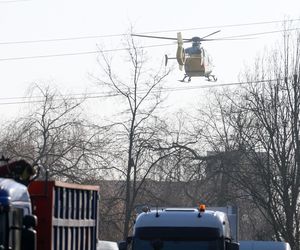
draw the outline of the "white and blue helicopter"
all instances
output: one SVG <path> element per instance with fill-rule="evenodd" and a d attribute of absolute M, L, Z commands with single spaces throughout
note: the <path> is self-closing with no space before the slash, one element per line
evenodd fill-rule
<path fill-rule="evenodd" d="M 209 81 L 217 81 L 216 76 L 212 74 L 212 67 L 213 69 L 212 61 L 206 50 L 201 46 L 201 42 L 206 41 L 211 41 L 219 39 L 208 39 L 206 38 L 221 31 L 219 30 L 204 37 L 194 37 L 187 39 L 182 38 L 181 32 L 177 32 L 177 38 L 154 36 L 143 35 L 135 34 L 130 34 L 133 36 L 162 39 L 177 40 L 177 48 L 176 57 L 169 57 L 165 54 L 165 64 L 166 66 L 169 59 L 176 59 L 179 65 L 179 70 L 185 70 L 185 75 L 181 81 L 185 82 L 186 78 L 190 83 L 192 77 L 205 77 Z M 192 47 L 184 49 L 182 44 L 192 42 Z"/>

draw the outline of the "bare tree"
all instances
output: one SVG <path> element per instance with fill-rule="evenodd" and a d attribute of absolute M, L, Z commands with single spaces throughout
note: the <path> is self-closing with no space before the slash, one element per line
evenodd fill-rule
<path fill-rule="evenodd" d="M 98 78 L 98 82 L 103 88 L 105 87 L 120 98 L 121 114 L 114 118 L 113 122 L 116 135 L 116 140 L 115 157 L 113 162 L 114 166 L 114 171 L 118 173 L 120 179 L 124 180 L 125 186 L 121 187 L 124 201 L 123 205 L 124 213 L 123 237 L 126 238 L 130 232 L 131 220 L 138 195 L 150 174 L 157 164 L 171 154 L 168 147 L 164 147 L 165 143 L 164 139 L 165 137 L 164 132 L 167 125 L 157 116 L 156 111 L 163 100 L 161 94 L 161 89 L 163 81 L 168 75 L 170 71 L 163 68 L 152 70 L 147 67 L 147 59 L 144 51 L 138 47 L 132 37 L 126 37 L 127 55 L 128 60 L 123 63 L 123 67 L 128 73 L 128 77 L 120 77 L 121 73 L 120 68 L 114 67 L 113 62 L 104 52 L 98 60 L 104 73 L 103 77 Z"/>
<path fill-rule="evenodd" d="M 77 182 L 81 182 L 90 177 L 95 175 L 100 176 L 100 170 L 105 169 L 107 164 L 104 158 L 108 157 L 104 147 L 108 144 L 110 139 L 107 127 L 99 127 L 91 124 L 86 120 L 82 114 L 81 105 L 84 99 L 80 100 L 70 98 L 62 95 L 48 87 L 43 88 L 35 84 L 30 97 L 29 102 L 31 106 L 29 114 L 22 118 L 18 118 L 9 124 L 2 134 L 2 152 L 10 158 L 22 158 L 42 167 L 41 175 L 48 173 L 50 178 L 62 179 Z"/>
<path fill-rule="evenodd" d="M 168 132 L 166 131 L 167 138 L 169 138 L 169 144 L 177 150 L 172 155 L 163 161 L 156 168 L 156 175 L 154 179 L 162 182 L 166 185 L 172 185 L 174 190 L 180 186 L 181 191 L 177 193 L 177 198 L 174 198 L 174 195 L 170 195 L 162 200 L 162 204 L 165 204 L 169 206 L 195 206 L 200 202 L 208 204 L 213 196 L 211 194 L 207 188 L 207 183 L 213 174 L 206 172 L 207 166 L 207 159 L 206 152 L 202 151 L 204 147 L 203 135 L 199 133 L 194 133 L 195 129 L 199 127 L 194 128 L 190 115 L 178 112 L 175 117 L 171 117 L 168 122 L 169 123 Z"/>
<path fill-rule="evenodd" d="M 246 81 L 250 83 L 246 87 L 237 89 L 233 94 L 225 95 L 225 102 L 219 102 L 219 115 L 222 119 L 218 121 L 215 119 L 207 120 L 207 125 L 216 127 L 218 132 L 223 131 L 217 135 L 218 144 L 214 142 L 212 146 L 224 155 L 223 161 L 227 159 L 229 166 L 224 173 L 229 174 L 230 180 L 243 190 L 243 194 L 251 199 L 272 228 L 272 237 L 278 240 L 285 240 L 291 244 L 292 249 L 299 249 L 300 239 L 300 205 L 299 201 L 300 183 L 300 160 L 299 156 L 300 144 L 299 136 L 300 116 L 300 86 L 299 82 L 300 66 L 300 36 L 285 32 L 283 46 L 270 52 L 257 60 L 253 72 L 248 70 L 246 74 Z"/>

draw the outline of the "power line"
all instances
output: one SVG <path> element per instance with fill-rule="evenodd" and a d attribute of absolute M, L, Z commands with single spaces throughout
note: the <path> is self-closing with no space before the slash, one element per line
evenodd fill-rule
<path fill-rule="evenodd" d="M 16 57 L 0 58 L 0 61 L 11 61 L 16 60 L 35 59 L 44 58 L 57 57 L 74 56 L 85 55 L 103 53 L 113 52 L 124 51 L 131 49 L 129 48 L 118 48 L 116 49 L 99 50 L 89 51 L 78 52 L 62 53 L 58 54 L 40 55 L 30 56 Z M 136 47 L 140 49 L 146 48 L 161 47 L 165 46 L 174 45 L 174 44 L 169 43 L 167 44 L 160 44 L 154 45 L 144 46 Z"/>
<path fill-rule="evenodd" d="M 115 52 L 129 50 L 129 48 L 118 48 L 116 49 L 99 50 L 91 51 L 76 52 L 64 53 L 56 54 L 42 55 L 26 56 L 20 57 L 16 57 L 0 58 L 0 61 L 9 61 L 18 60 L 33 59 L 46 58 L 57 57 L 74 56 L 85 55 L 101 53 Z M 296 31 L 300 30 L 300 28 L 295 28 L 293 29 L 279 30 L 269 31 L 257 33 L 244 34 L 235 36 L 225 37 L 214 40 L 214 41 L 223 40 L 233 40 L 246 37 L 246 39 L 249 38 L 251 39 L 251 36 L 265 35 L 270 34 L 278 33 L 286 31 Z M 136 47 L 140 49 L 146 48 L 163 47 L 165 46 L 174 45 L 174 43 L 170 43 L 166 44 L 159 44 L 144 46 L 142 46 Z"/>
<path fill-rule="evenodd" d="M 0 61 L 11 61 L 16 60 L 35 59 L 44 58 L 57 57 L 74 56 L 85 55 L 101 53 L 114 52 L 129 50 L 129 48 L 118 48 L 116 49 L 110 49 L 99 51 L 101 50 L 87 51 L 78 52 L 62 53 L 56 54 L 42 55 L 24 56 L 20 57 L 16 57 L 0 58 Z M 271 34 L 283 32 L 288 31 L 296 31 L 300 30 L 300 28 L 294 28 L 292 29 L 278 30 L 268 31 L 256 33 L 252 33 L 239 35 L 227 37 L 222 37 L 217 39 L 213 39 L 213 41 L 232 40 L 247 38 L 245 39 L 251 39 L 251 36 L 255 36 Z M 161 47 L 165 46 L 174 45 L 174 43 L 169 43 L 167 44 L 159 44 L 144 46 L 136 47 L 140 49 L 147 48 Z M 76 39 L 84 39 L 83 37 L 79 38 L 79 37 Z M 300 19 L 294 19 L 296 20 L 300 20 Z M 72 39 L 74 38 L 70 38 L 68 39 Z M 58 40 L 62 40 L 64 39 L 60 39 Z"/>
<path fill-rule="evenodd" d="M 34 59 L 44 58 L 57 57 L 74 56 L 82 55 L 95 54 L 101 52 L 99 51 L 86 51 L 84 52 L 78 52 L 66 53 L 56 54 L 42 55 L 28 56 L 16 57 L 0 58 L 0 61 L 12 61 L 17 60 Z M 107 52 L 111 50 L 106 51 Z"/>
<path fill-rule="evenodd" d="M 81 97 L 71 97 L 65 96 L 69 98 L 69 100 L 77 100 L 94 99 L 105 98 L 114 97 L 119 95 L 121 94 L 101 94 L 93 96 L 87 96 L 85 97 L 83 93 Z M 24 101 L 20 101 L 2 102 L 0 101 L 0 106 L 5 105 L 25 104 L 39 103 L 43 103 L 45 101 L 43 100 L 26 100 Z M 14 98 L 7 98 L 10 99 L 24 99 L 39 98 L 43 98 L 41 97 L 16 97 Z M 60 98 L 55 99 L 55 101 L 61 101 L 66 100 L 62 97 Z M 5 98 L 0 98 L 0 100 L 6 100 L 5 99 Z M 79 93 L 78 95 L 80 95 Z"/>
<path fill-rule="evenodd" d="M 46 39 L 28 40 L 14 41 L 0 42 L 0 45 L 19 44 L 37 43 L 50 42 L 68 41 L 75 40 L 94 39 L 98 38 L 102 38 L 117 37 L 126 35 L 128 34 L 122 33 L 120 34 L 96 35 L 80 36 L 72 37 L 58 38 Z M 180 31 L 199 30 L 203 29 L 222 28 L 238 27 L 247 26 L 251 26 L 268 24 L 277 23 L 281 23 L 285 21 L 289 21 L 293 22 L 296 21 L 300 21 L 300 19 L 290 19 L 288 20 L 277 20 L 273 21 L 255 22 L 250 23 L 234 24 L 211 26 L 202 27 L 186 28 L 180 29 L 181 30 Z M 140 34 L 152 34 L 157 33 L 174 32 L 178 32 L 179 30 L 179 29 L 170 29 L 168 30 L 149 31 L 145 32 L 137 32 Z M 8 2 L 29 1 L 31 0 L 16 0 L 14 1 L 5 1 Z"/>
<path fill-rule="evenodd" d="M 260 25 L 276 23 L 281 23 L 287 21 L 293 22 L 296 21 L 300 21 L 300 19 L 290 19 L 286 20 L 281 20 L 269 21 L 255 22 L 249 23 L 235 24 L 221 25 L 213 26 L 199 27 L 180 29 L 180 31 L 183 31 L 198 30 L 205 29 L 216 29 L 223 28 L 238 27 L 247 26 Z M 139 34 L 148 34 L 155 33 L 172 32 L 176 32 L 179 30 L 177 29 L 172 29 L 174 30 L 168 29 L 170 30 L 151 31 L 149 32 L 139 32 Z"/>
<path fill-rule="evenodd" d="M 30 0 L 2 0 L 1 2 L 0 0 L 0 4 L 10 3 L 14 3 L 25 2 L 32 1 Z"/>
<path fill-rule="evenodd" d="M 163 88 L 160 90 L 153 91 L 154 94 L 160 91 L 163 93 L 170 92 L 185 91 L 201 89 L 210 88 L 223 87 L 239 85 L 254 84 L 264 83 L 271 82 L 275 82 L 279 80 L 284 80 L 282 79 L 272 79 L 268 80 L 247 81 L 243 82 L 234 82 L 215 84 L 204 85 L 196 86 L 174 87 L 167 88 Z M 121 93 L 117 93 L 107 92 L 105 93 L 95 92 L 93 93 L 80 93 L 76 94 L 64 95 L 62 97 L 55 99 L 57 101 L 62 100 L 66 100 L 63 98 L 68 98 L 71 100 L 79 100 L 92 99 L 109 98 L 123 95 Z M 40 96 L 35 96 L 33 97 L 4 97 L 0 98 L 0 102 L 0 106 L 5 105 L 23 104 L 40 103 L 45 102 L 42 100 L 25 100 L 23 99 L 42 98 L 44 97 Z M 17 100 L 21 99 L 20 101 L 2 102 L 2 100 Z M 148 91 L 146 90 L 140 90 L 137 94 L 142 94 Z M 73 97 L 78 96 L 80 97 Z"/>
<path fill-rule="evenodd" d="M 0 42 L 0 45 L 19 44 L 36 43 L 51 42 L 66 41 L 77 40 L 92 39 L 101 38 L 114 37 L 123 36 L 127 34 L 113 34 L 111 35 L 96 35 L 84 36 L 72 37 L 60 38 L 46 39 L 30 40 L 14 41 Z"/>
<path fill-rule="evenodd" d="M 221 41 L 221 39 L 225 40 L 228 39 L 228 40 L 236 38 L 249 37 L 253 36 L 264 35 L 276 33 L 292 31 L 296 31 L 300 30 L 300 28 L 294 28 L 292 29 L 287 29 L 277 30 L 269 31 L 254 33 L 240 35 L 232 36 L 228 37 L 220 38 Z"/>

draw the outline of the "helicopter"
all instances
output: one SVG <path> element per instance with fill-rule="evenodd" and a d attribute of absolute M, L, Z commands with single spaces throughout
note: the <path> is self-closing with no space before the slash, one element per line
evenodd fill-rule
<path fill-rule="evenodd" d="M 187 39 L 182 38 L 181 32 L 177 32 L 177 38 L 156 36 L 143 35 L 135 34 L 130 34 L 133 36 L 162 39 L 177 40 L 177 46 L 176 57 L 169 57 L 165 54 L 165 65 L 167 65 L 169 59 L 176 59 L 178 63 L 180 71 L 184 69 L 185 73 L 183 78 L 180 82 L 184 82 L 187 78 L 189 83 L 192 77 L 205 77 L 209 81 L 217 81 L 217 77 L 212 74 L 212 62 L 210 57 L 206 50 L 201 46 L 201 42 L 206 41 L 212 41 L 217 39 L 208 39 L 206 38 L 221 31 L 219 30 L 202 37 L 194 37 Z M 182 44 L 192 42 L 192 47 L 184 48 Z"/>

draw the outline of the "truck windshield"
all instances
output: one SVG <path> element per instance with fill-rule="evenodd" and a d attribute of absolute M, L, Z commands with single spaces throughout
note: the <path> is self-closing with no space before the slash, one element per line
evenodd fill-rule
<path fill-rule="evenodd" d="M 179 227 L 175 228 L 161 227 L 157 227 L 153 228 L 137 228 L 133 239 L 132 246 L 133 250 L 224 250 L 224 241 L 220 234 L 219 229 L 205 228 L 183 228 Z"/>
<path fill-rule="evenodd" d="M 161 240 L 159 239 L 154 241 L 150 241 L 135 239 L 134 243 L 133 244 L 133 250 L 219 250 L 223 249 L 222 245 L 220 244 L 221 242 L 217 240 L 213 241 L 190 241 L 178 240 L 174 241 L 168 240 Z"/>

